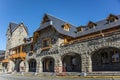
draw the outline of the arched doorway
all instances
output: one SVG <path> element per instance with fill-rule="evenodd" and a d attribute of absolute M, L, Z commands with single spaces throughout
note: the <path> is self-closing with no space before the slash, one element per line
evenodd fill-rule
<path fill-rule="evenodd" d="M 54 64 L 55 62 L 53 58 L 51 57 L 45 57 L 47 58 L 43 58 L 42 62 L 43 68 L 43 72 L 54 72 Z"/>
<path fill-rule="evenodd" d="M 120 50 L 118 48 L 110 47 L 105 47 L 107 48 L 102 48 L 94 52 L 94 54 L 92 54 L 92 70 L 95 71 L 120 71 L 120 67 L 119 69 L 120 65 Z"/>
<path fill-rule="evenodd" d="M 2 63 L 3 71 L 3 72 L 7 72 L 8 70 L 7 66 L 8 68 L 8 62 L 4 62 L 6 63 Z"/>
<path fill-rule="evenodd" d="M 20 63 L 20 72 L 26 71 L 25 70 L 25 63 L 26 62 L 22 61 Z"/>
<path fill-rule="evenodd" d="M 63 71 L 64 72 L 80 72 L 81 70 L 81 58 L 79 54 L 71 53 L 64 55 L 62 59 Z"/>
<path fill-rule="evenodd" d="M 31 59 L 28 61 L 29 65 L 29 72 L 36 72 L 36 60 L 35 59 Z"/>
<path fill-rule="evenodd" d="M 20 64 L 22 60 L 20 59 L 15 59 L 13 60 L 15 64 L 14 67 L 14 71 L 19 72 L 20 72 Z"/>

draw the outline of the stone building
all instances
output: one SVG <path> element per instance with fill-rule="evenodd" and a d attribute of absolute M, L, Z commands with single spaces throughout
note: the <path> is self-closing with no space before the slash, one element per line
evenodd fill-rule
<path fill-rule="evenodd" d="M 19 66 L 20 64 L 24 66 L 24 62 L 23 62 L 26 56 L 26 53 L 24 52 L 23 51 L 24 37 L 25 39 L 28 35 L 28 30 L 26 26 L 22 23 L 18 24 L 14 23 L 10 23 L 7 30 L 6 34 L 7 38 L 6 49 L 5 59 L 3 61 L 3 65 L 5 62 L 7 66 L 3 68 L 6 70 L 4 71 L 11 72 L 16 71 L 20 71 L 19 67 L 21 66 Z"/>
<path fill-rule="evenodd" d="M 36 65 L 34 69 L 38 72 L 40 73 L 47 72 L 61 73 L 66 72 L 85 72 L 104 71 L 118 71 L 120 70 L 119 65 L 120 67 L 120 51 L 119 47 L 120 40 L 119 42 L 120 18 L 119 14 L 118 16 L 110 14 L 106 19 L 96 22 L 89 21 L 87 25 L 83 26 L 76 27 L 71 24 L 53 16 L 46 14 L 45 14 L 42 21 L 40 26 L 34 33 L 33 39 L 34 49 L 34 55 L 30 57 L 28 56 L 26 57 L 28 60 L 31 59 L 33 60 L 33 58 Z"/>
<path fill-rule="evenodd" d="M 120 22 L 120 15 L 115 16 L 117 15 L 110 14 L 106 19 L 96 22 L 89 21 L 87 25 L 78 27 L 71 24 L 67 22 L 55 17 L 48 14 L 45 14 L 42 21 L 41 22 L 40 27 L 34 32 L 33 37 L 34 38 L 30 38 L 26 39 L 25 38 L 28 35 L 24 36 L 24 39 L 24 44 L 21 45 L 24 46 L 23 50 L 26 54 L 24 57 L 24 66 L 26 72 L 34 72 L 41 73 L 43 74 L 47 72 L 52 73 L 56 73 L 54 74 L 59 75 L 66 72 L 67 73 L 77 73 L 84 72 L 91 73 L 97 71 L 103 71 L 101 72 L 110 71 L 120 71 Z M 25 42 L 29 39 L 31 40 L 27 42 Z M 11 45 L 12 46 L 7 46 L 9 47 L 13 46 Z M 12 48 L 8 49 L 11 50 L 11 49 Z"/>

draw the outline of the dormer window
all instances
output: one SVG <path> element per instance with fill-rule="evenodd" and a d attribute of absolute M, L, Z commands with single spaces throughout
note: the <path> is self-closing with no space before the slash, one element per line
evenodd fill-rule
<path fill-rule="evenodd" d="M 107 19 L 106 19 L 108 23 L 114 22 L 118 20 L 118 17 L 112 14 L 110 14 Z"/>
<path fill-rule="evenodd" d="M 65 24 L 62 26 L 65 31 L 69 31 L 70 29 L 70 24 Z"/>
<path fill-rule="evenodd" d="M 88 29 L 94 28 L 98 25 L 94 23 L 95 22 L 89 21 L 90 22 L 86 25 L 90 28 Z"/>
<path fill-rule="evenodd" d="M 84 26 L 79 26 L 81 27 L 77 27 L 77 32 L 81 32 L 84 31 Z"/>

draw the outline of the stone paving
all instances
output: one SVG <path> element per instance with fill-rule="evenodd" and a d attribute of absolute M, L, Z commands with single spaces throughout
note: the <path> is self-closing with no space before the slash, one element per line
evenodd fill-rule
<path fill-rule="evenodd" d="M 85 78 L 75 77 L 77 78 L 73 77 L 60 77 L 46 76 L 47 77 L 43 76 L 45 77 L 35 76 L 17 76 L 9 74 L 0 74 L 0 80 L 120 80 L 120 78 L 114 78 L 116 79 L 110 78 Z"/>

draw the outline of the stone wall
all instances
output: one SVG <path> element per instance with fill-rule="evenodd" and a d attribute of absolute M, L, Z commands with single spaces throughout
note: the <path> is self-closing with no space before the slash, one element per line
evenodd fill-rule
<path fill-rule="evenodd" d="M 62 41 L 59 35 L 59 34 L 54 28 L 50 27 L 48 28 L 43 31 L 41 31 L 40 35 L 39 33 L 40 36 L 38 38 L 36 43 L 35 44 L 34 48 L 36 49 L 37 55 L 38 56 L 45 55 L 43 54 L 47 55 L 46 51 L 47 52 L 51 53 L 49 52 L 56 52 L 54 51 L 58 50 L 58 46 L 60 46 L 60 44 Z M 51 48 L 48 50 L 46 50 L 42 51 L 42 45 L 43 41 L 42 43 L 43 39 L 47 39 L 45 38 L 50 38 L 51 40 Z"/>
<path fill-rule="evenodd" d="M 99 49 L 108 47 L 112 47 L 120 49 L 120 44 L 119 46 L 120 42 L 120 33 L 115 33 L 109 36 L 106 36 L 98 38 L 90 39 L 85 41 L 79 42 L 74 43 L 72 44 L 61 46 L 59 50 L 59 54 L 64 55 L 64 54 L 73 52 L 77 53 L 81 55 L 82 63 L 82 71 L 84 71 L 91 72 L 92 70 L 92 64 L 91 57 L 93 53 Z"/>
<path fill-rule="evenodd" d="M 25 30 L 23 26 L 22 28 L 23 30 L 21 34 L 19 31 L 20 27 L 19 27 L 12 33 L 12 37 L 11 40 L 12 46 L 10 47 L 15 47 L 24 43 L 23 39 L 28 36 L 26 30 Z"/>
<path fill-rule="evenodd" d="M 19 25 L 19 27 L 18 25 L 16 30 L 15 28 L 15 31 L 10 34 L 10 32 L 8 29 L 7 35 L 7 39 L 10 39 L 6 41 L 8 42 L 7 43 L 6 52 L 5 56 L 9 56 L 11 54 L 16 52 L 14 51 L 9 51 L 9 49 L 16 47 L 24 43 L 23 39 L 28 36 L 28 34 L 26 30 L 23 25 Z M 8 72 L 12 72 L 13 70 L 13 66 L 14 68 L 13 64 L 15 64 L 11 61 L 9 61 L 8 64 L 7 68 L 8 66 Z M 19 30 L 22 29 L 22 31 Z M 11 37 L 8 37 L 9 36 Z M 17 66 L 18 66 L 18 65 L 17 64 Z"/>
<path fill-rule="evenodd" d="M 8 30 L 7 37 L 7 43 L 6 52 L 10 50 L 8 49 L 15 47 L 24 43 L 23 39 L 28 36 L 28 35 L 24 27 L 25 26 L 18 26 L 18 27 L 14 32 L 10 34 L 10 32 Z M 20 32 L 20 28 L 22 28 L 22 32 Z M 10 36 L 10 37 L 9 38 L 9 36 Z"/>
<path fill-rule="evenodd" d="M 41 32 L 39 37 L 38 39 L 36 44 L 35 42 L 35 47 L 37 50 L 33 56 L 28 56 L 27 60 L 31 58 L 35 58 L 37 62 L 37 72 L 42 72 L 42 61 L 41 61 L 43 58 L 50 57 L 54 58 L 55 62 L 54 71 L 55 72 L 61 73 L 62 71 L 63 64 L 62 63 L 62 57 L 67 54 L 71 53 L 75 53 L 80 55 L 81 57 L 81 71 L 84 72 L 92 72 L 92 59 L 91 61 L 92 54 L 93 54 L 97 51 L 102 48 L 111 47 L 117 48 L 120 49 L 120 33 L 115 33 L 111 35 L 98 37 L 99 38 L 94 38 L 83 41 L 75 42 L 67 45 L 61 46 L 60 47 L 60 43 L 64 42 L 63 41 L 63 37 L 62 39 L 57 32 L 53 29 L 52 28 L 48 28 L 43 32 Z M 42 41 L 44 38 L 48 38 L 49 36 L 52 40 L 52 47 L 50 49 L 42 51 L 41 49 L 42 47 Z"/>
<path fill-rule="evenodd" d="M 32 58 L 36 59 L 37 63 L 37 72 L 42 72 L 43 68 L 42 70 L 42 64 L 41 60 L 44 58 L 48 57 L 52 57 L 55 61 L 55 69 L 57 65 L 58 66 L 59 63 L 58 63 L 60 59 L 58 58 L 60 58 L 58 52 L 59 54 L 58 49 L 60 47 L 57 47 L 61 45 L 60 44 L 64 42 L 64 40 L 62 36 L 61 38 L 59 34 L 53 27 L 50 27 L 46 28 L 47 29 L 41 31 L 39 34 L 40 36 L 38 38 L 36 44 L 35 42 L 34 50 L 35 48 L 36 52 L 34 52 L 34 54 L 30 56 L 28 54 L 26 59 L 28 60 Z M 44 50 L 42 50 L 42 43 L 43 39 L 45 39 L 46 38 L 51 38 L 51 45 L 52 45 L 50 49 Z M 60 66 L 62 65 L 61 63 Z"/>

